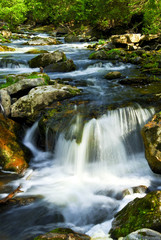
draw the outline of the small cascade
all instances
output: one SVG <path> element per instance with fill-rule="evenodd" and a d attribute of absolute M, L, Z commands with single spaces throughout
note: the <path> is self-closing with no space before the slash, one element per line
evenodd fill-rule
<path fill-rule="evenodd" d="M 2 58 L 1 60 L 0 58 L 0 68 L 4 68 L 2 69 L 9 68 L 11 69 L 16 68 L 22 68 L 28 65 L 26 64 L 28 63 L 26 63 L 22 61 L 20 62 L 13 59 L 6 58 Z"/>
<path fill-rule="evenodd" d="M 70 140 L 66 140 L 63 134 L 61 134 L 58 140 L 56 147 L 55 153 L 56 159 L 59 159 L 62 165 L 65 165 L 65 169 L 67 169 L 76 175 L 80 175 L 87 171 L 88 172 L 95 173 L 100 171 L 106 173 L 110 172 L 117 173 L 117 175 L 123 174 L 127 171 L 131 171 L 130 168 L 130 162 L 132 161 L 133 169 L 137 160 L 137 154 L 143 151 L 143 145 L 140 133 L 141 128 L 154 113 L 154 109 L 143 109 L 138 105 L 136 108 L 132 107 L 128 107 L 110 111 L 105 115 L 98 119 L 93 119 L 86 123 L 83 130 L 81 142 L 77 143 L 75 139 Z M 75 124 L 69 130 L 71 136 L 74 135 L 76 130 L 78 131 L 80 124 L 80 120 L 79 117 Z"/>

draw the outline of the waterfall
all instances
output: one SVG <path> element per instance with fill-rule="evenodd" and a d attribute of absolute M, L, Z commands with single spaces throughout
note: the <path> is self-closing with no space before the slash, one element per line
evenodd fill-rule
<path fill-rule="evenodd" d="M 86 123 L 83 130 L 81 143 L 77 143 L 75 139 L 70 140 L 66 140 L 63 134 L 60 135 L 55 149 L 55 155 L 56 159 L 59 159 L 61 164 L 69 171 L 77 175 L 83 174 L 87 171 L 93 173 L 93 174 L 100 171 L 105 173 L 117 173 L 117 175 L 123 174 L 127 171 L 130 171 L 130 162 L 132 162 L 133 172 L 135 169 L 135 164 L 137 165 L 138 161 L 138 157 L 137 153 L 143 152 L 143 145 L 140 133 L 142 127 L 154 113 L 154 109 L 143 109 L 138 104 L 136 108 L 132 107 L 128 107 L 110 111 L 105 115 L 98 119 L 93 119 Z M 72 125 L 69 130 L 73 136 L 76 130 L 75 129 L 79 130 L 80 118 L 74 125 Z"/>

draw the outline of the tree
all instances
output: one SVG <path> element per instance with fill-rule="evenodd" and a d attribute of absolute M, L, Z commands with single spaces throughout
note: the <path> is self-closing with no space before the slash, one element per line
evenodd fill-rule
<path fill-rule="evenodd" d="M 11 1 L 5 0 L 1 0 L 0 5 L 0 19 L 2 19 L 7 22 L 8 22 L 10 28 L 13 28 L 18 25 L 22 23 L 23 23 L 26 18 L 25 15 L 26 17 L 27 8 L 24 2 L 24 0 L 9 0 Z"/>

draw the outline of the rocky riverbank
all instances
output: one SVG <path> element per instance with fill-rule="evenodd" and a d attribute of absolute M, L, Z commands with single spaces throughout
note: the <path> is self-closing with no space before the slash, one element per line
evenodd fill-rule
<path fill-rule="evenodd" d="M 48 142 L 48 149 L 52 151 L 55 139 L 57 134 L 61 133 L 64 126 L 70 125 L 78 121 L 77 114 L 77 109 L 74 101 L 71 105 L 61 101 L 77 96 L 81 93 L 80 89 L 70 85 L 61 83 L 61 79 L 51 79 L 46 73 L 40 72 L 34 72 L 30 74 L 11 74 L 6 77 L 6 84 L 1 86 L 0 94 L 3 115 L 0 113 L 0 122 L 1 126 L 0 139 L 0 162 L 3 169 L 20 173 L 27 169 L 31 154 L 22 144 L 20 134 L 24 132 L 24 128 L 23 124 L 31 125 L 41 116 L 39 123 L 40 136 L 44 145 L 46 130 L 50 131 Z M 95 44 L 88 47 L 96 51 L 89 56 L 90 59 L 108 60 L 116 63 L 120 62 L 136 64 L 140 69 L 142 74 L 134 77 L 125 78 L 119 71 L 112 71 L 105 76 L 108 82 L 118 79 L 118 84 L 123 85 L 129 85 L 142 86 L 161 83 L 160 64 L 161 55 L 159 43 L 161 43 L 160 36 L 142 36 L 139 34 L 127 34 L 122 35 L 113 36 L 108 40 L 101 44 Z M 160 235 L 160 224 L 161 220 L 160 215 L 161 200 L 161 195 L 160 191 L 152 191 L 156 189 L 147 189 L 143 198 L 137 198 L 131 202 L 115 215 L 110 232 L 112 238 L 115 239 L 122 237 L 123 240 L 131 239 L 159 239 Z M 145 147 L 146 157 L 152 170 L 156 173 L 160 174 L 160 122 L 160 113 L 155 115 L 149 123 L 145 125 L 142 131 Z M 64 53 L 60 51 L 51 52 L 31 52 L 31 54 L 40 54 L 29 61 L 30 68 L 41 67 L 47 72 L 68 72 L 76 70 L 77 65 L 70 59 L 68 59 Z M 79 145 L 82 139 L 82 131 L 87 120 L 97 118 L 97 114 L 88 109 L 87 113 L 79 111 L 82 120 L 78 127 L 69 136 L 68 132 L 63 132 L 67 140 L 75 141 Z M 37 239 L 90 239 L 90 237 L 76 232 L 58 229 L 46 234 L 35 238 Z M 54 42 L 52 38 L 47 40 L 33 39 L 26 44 L 36 46 L 37 44 L 45 46 L 47 44 L 60 44 L 60 42 Z M 68 34 L 65 39 L 66 42 L 75 42 L 88 40 L 86 35 L 83 39 L 79 35 L 78 37 Z M 158 89 L 159 93 L 155 95 L 156 104 L 159 105 L 160 97 L 160 90 Z M 34 202 L 35 198 L 27 199 L 25 204 Z M 13 204 L 20 205 L 24 200 L 16 200 Z M 92 40 L 90 35 L 88 41 Z M 17 122 L 21 123 L 20 126 Z M 123 198 L 123 194 L 120 198 Z"/>

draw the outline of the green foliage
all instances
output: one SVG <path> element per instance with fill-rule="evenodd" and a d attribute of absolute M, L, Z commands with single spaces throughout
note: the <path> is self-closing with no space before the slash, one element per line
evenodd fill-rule
<path fill-rule="evenodd" d="M 161 26 L 161 1 L 159 0 L 94 0 L 29 0 L 1 0 L 0 5 L 0 19 L 2 19 L 8 23 L 10 28 L 13 28 L 22 23 L 27 19 L 35 22 L 36 23 L 47 24 L 52 23 L 55 25 L 64 24 L 68 24 L 71 26 L 78 23 L 85 23 L 91 24 L 98 27 L 102 30 L 105 30 L 117 26 L 124 24 L 128 24 L 130 22 L 132 15 L 137 14 L 143 14 L 143 31 L 146 33 L 155 33 L 160 32 Z"/>

